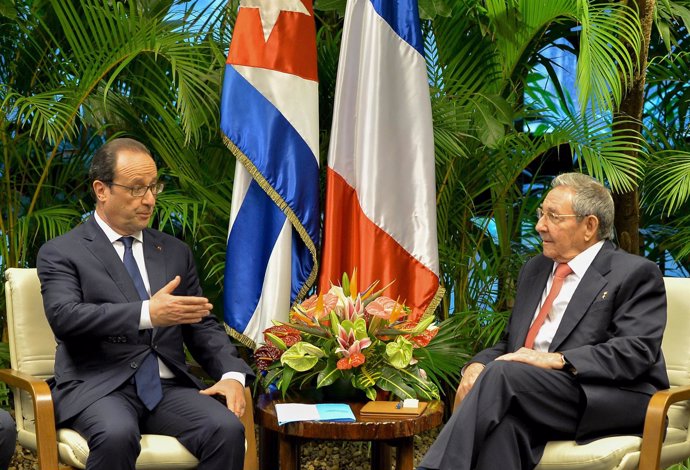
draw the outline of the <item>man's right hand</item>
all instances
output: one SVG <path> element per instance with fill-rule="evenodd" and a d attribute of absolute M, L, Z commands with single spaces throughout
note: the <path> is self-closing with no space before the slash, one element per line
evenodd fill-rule
<path fill-rule="evenodd" d="M 185 324 L 198 323 L 209 314 L 213 307 L 207 298 L 192 296 L 178 296 L 171 294 L 181 282 L 180 276 L 177 276 L 157 292 L 150 298 L 149 305 L 149 311 L 152 324 L 155 327 L 161 327 L 179 324 Z"/>
<path fill-rule="evenodd" d="M 466 366 L 460 383 L 457 389 L 454 404 L 454 410 L 459 406 L 461 402 L 473 386 L 481 372 L 482 372 L 485 366 L 477 361 Z"/>

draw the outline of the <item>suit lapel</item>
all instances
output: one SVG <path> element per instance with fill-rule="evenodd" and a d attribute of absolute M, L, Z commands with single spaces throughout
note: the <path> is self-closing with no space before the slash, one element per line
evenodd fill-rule
<path fill-rule="evenodd" d="M 143 241 L 144 257 L 152 296 L 153 295 L 172 279 L 166 279 L 165 258 L 165 249 L 159 238 L 154 231 L 146 229 L 143 233 Z"/>
<path fill-rule="evenodd" d="M 170 279 L 166 279 L 166 273 L 165 252 L 164 245 L 154 231 L 147 229 L 143 231 L 143 240 L 144 256 L 151 293 L 152 295 L 159 291 Z M 158 332 L 158 328 L 154 328 L 152 334 L 154 337 Z"/>
<path fill-rule="evenodd" d="M 104 268 L 109 275 L 128 301 L 138 301 L 140 299 L 133 282 L 122 261 L 117 254 L 114 248 L 93 217 L 91 217 L 84 225 L 84 232 L 83 239 L 85 246 L 91 253 L 96 258 L 103 264 Z"/>
<path fill-rule="evenodd" d="M 516 350 L 523 346 L 530 326 L 535 313 L 540 302 L 549 276 L 553 267 L 553 260 L 542 256 L 540 260 L 529 273 L 525 273 L 525 277 L 521 282 L 525 287 L 521 288 L 524 300 L 513 309 L 513 316 L 516 321 L 516 334 L 513 336 L 515 343 L 511 345 L 510 350 Z"/>
<path fill-rule="evenodd" d="M 615 247 L 610 241 L 606 241 L 581 280 L 568 305 L 558 328 L 549 348 L 551 352 L 556 351 L 572 332 L 580 322 L 600 293 L 607 286 L 608 282 L 605 276 L 609 273 L 611 252 Z"/>

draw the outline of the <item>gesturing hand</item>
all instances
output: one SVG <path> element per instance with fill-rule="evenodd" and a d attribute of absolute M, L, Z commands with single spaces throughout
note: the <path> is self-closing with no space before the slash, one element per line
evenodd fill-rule
<path fill-rule="evenodd" d="M 209 315 L 213 307 L 207 298 L 192 296 L 178 296 L 171 294 L 181 282 L 180 276 L 177 276 L 157 292 L 150 298 L 149 309 L 152 324 L 154 327 L 169 326 L 179 324 L 199 323 L 205 316 Z"/>

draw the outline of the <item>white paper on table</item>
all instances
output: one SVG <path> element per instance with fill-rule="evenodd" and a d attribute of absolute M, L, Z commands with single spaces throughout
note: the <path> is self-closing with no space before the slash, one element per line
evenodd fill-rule
<path fill-rule="evenodd" d="M 275 405 L 278 424 L 281 425 L 292 422 L 301 421 L 332 421 L 349 422 L 356 420 L 349 405 L 336 403 L 318 404 L 280 403 Z"/>

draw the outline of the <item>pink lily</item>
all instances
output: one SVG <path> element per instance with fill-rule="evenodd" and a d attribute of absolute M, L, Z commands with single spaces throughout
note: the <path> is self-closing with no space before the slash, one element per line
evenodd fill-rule
<path fill-rule="evenodd" d="M 339 345 L 335 352 L 338 353 L 343 354 L 344 357 L 348 357 L 353 354 L 357 353 L 361 353 L 361 351 L 372 344 L 371 339 L 367 337 L 360 339 L 356 339 L 354 329 L 352 329 L 348 332 L 340 325 L 338 325 L 339 329 L 338 337 L 336 338 Z"/>

